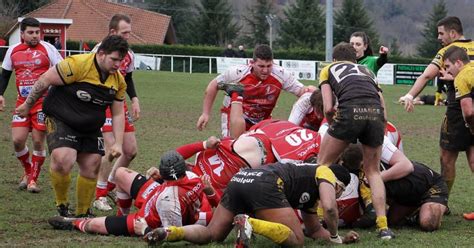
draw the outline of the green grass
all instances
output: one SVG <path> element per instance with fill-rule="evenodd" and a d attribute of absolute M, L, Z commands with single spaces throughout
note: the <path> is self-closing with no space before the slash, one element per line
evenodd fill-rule
<path fill-rule="evenodd" d="M 208 82 L 215 75 L 160 72 L 136 72 L 134 76 L 141 103 L 142 117 L 136 124 L 139 153 L 131 165 L 132 169 L 143 172 L 152 165 L 156 165 L 160 154 L 183 144 L 205 139 L 210 135 L 220 135 L 218 110 L 222 99 L 222 93 L 218 98 L 214 107 L 212 118 L 207 129 L 202 132 L 196 131 L 195 124 L 201 112 L 203 92 Z M 13 153 L 10 130 L 11 113 L 16 95 L 13 80 L 6 94 L 7 102 L 7 111 L 0 114 L 0 187 L 0 246 L 38 246 L 43 247 L 70 246 L 74 247 L 89 246 L 146 246 L 143 242 L 136 238 L 90 235 L 77 232 L 57 231 L 51 229 L 46 220 L 55 214 L 54 197 L 50 184 L 48 172 L 49 162 L 45 162 L 40 179 L 41 193 L 34 195 L 16 189 L 22 170 Z M 426 233 L 410 228 L 395 229 L 397 239 L 384 243 L 378 240 L 374 231 L 359 230 L 361 235 L 361 242 L 352 246 L 414 246 L 418 247 L 431 246 L 439 247 L 448 246 L 471 246 L 474 242 L 474 222 L 464 221 L 461 216 L 462 212 L 474 211 L 474 197 L 470 194 L 473 184 L 464 153 L 461 153 L 457 165 L 457 177 L 450 201 L 452 214 L 444 218 L 441 230 L 433 233 Z M 405 152 L 409 158 L 426 163 L 439 172 L 438 143 L 439 128 L 445 107 L 417 106 L 414 113 L 407 113 L 395 101 L 409 89 L 405 86 L 383 86 L 390 120 L 397 126 L 403 135 Z M 286 118 L 296 97 L 283 93 L 274 112 L 275 118 Z M 256 247 L 273 247 L 272 243 L 259 236 L 255 241 Z M 212 244 L 211 247 L 231 247 L 235 235 L 231 234 L 224 244 Z M 324 243 L 308 240 L 306 246 L 324 245 Z M 164 246 L 179 247 L 190 244 L 182 242 Z M 428 87 L 423 93 L 434 93 L 434 87 Z M 74 192 L 71 188 L 70 200 L 74 204 Z M 315 82 L 304 82 L 309 85 Z"/>

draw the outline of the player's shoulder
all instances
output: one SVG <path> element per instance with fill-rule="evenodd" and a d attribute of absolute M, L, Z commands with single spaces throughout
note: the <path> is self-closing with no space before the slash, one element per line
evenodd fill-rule
<path fill-rule="evenodd" d="M 24 50 L 29 46 L 24 45 L 26 44 L 21 43 L 17 43 L 15 44 L 14 44 L 10 46 L 9 47 L 7 51 L 10 51 L 8 52 L 13 53 L 17 51 Z"/>
<path fill-rule="evenodd" d="M 249 65 L 237 65 L 229 68 L 223 73 L 220 76 L 225 78 L 226 81 L 237 81 L 247 75 L 251 73 L 251 66 Z"/>
<path fill-rule="evenodd" d="M 94 62 L 95 53 L 87 53 L 85 54 L 81 54 L 73 55 L 66 57 L 65 61 L 71 66 L 75 67 L 77 69 L 84 69 L 88 68 L 95 63 Z"/>
<path fill-rule="evenodd" d="M 272 76 L 280 80 L 287 80 L 288 78 L 292 76 L 291 72 L 287 70 L 281 66 L 274 64 L 272 67 Z"/>

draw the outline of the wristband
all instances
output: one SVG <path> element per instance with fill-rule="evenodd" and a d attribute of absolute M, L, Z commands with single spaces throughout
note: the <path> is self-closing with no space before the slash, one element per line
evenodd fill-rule
<path fill-rule="evenodd" d="M 331 235 L 330 237 L 330 241 L 334 243 L 340 244 L 344 243 L 343 242 L 341 238 L 338 234 L 334 235 L 335 236 Z"/>
<path fill-rule="evenodd" d="M 404 96 L 405 98 L 406 99 L 412 101 L 413 101 L 414 97 L 410 94 L 408 93 Z"/>

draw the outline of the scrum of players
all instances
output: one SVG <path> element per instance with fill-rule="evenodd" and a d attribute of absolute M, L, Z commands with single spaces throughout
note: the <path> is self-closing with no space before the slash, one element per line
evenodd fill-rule
<path fill-rule="evenodd" d="M 89 209 L 96 185 L 88 186 L 88 179 L 97 178 L 97 174 L 81 173 L 89 195 L 81 197 L 90 202 L 77 207 L 75 214 L 70 211 L 67 199 L 59 199 L 61 187 L 55 189 L 58 214 L 47 221 L 56 229 L 76 230 L 86 233 L 123 236 L 140 236 L 150 245 L 183 240 L 197 244 L 225 241 L 232 229 L 236 230 L 236 247 L 250 247 L 252 235 L 261 235 L 281 246 L 304 246 L 306 237 L 338 244 L 356 242 L 361 238 L 357 232 L 349 231 L 343 235 L 338 232 L 341 227 L 376 228 L 378 236 L 385 241 L 396 237 L 389 226 L 414 225 L 425 231 L 434 231 L 440 228 L 443 215 L 449 212 L 448 201 L 449 190 L 444 177 L 420 162 L 410 160 L 404 155 L 401 134 L 387 119 L 383 96 L 374 74 L 381 65 L 375 56 L 373 63 L 365 64 L 370 58 L 361 48 L 369 42 L 357 31 L 349 43 L 341 43 L 334 47 L 334 61 L 321 71 L 319 87 L 305 86 L 283 68 L 274 64 L 272 49 L 266 45 L 258 45 L 254 50 L 253 60 L 250 64 L 232 67 L 209 82 L 204 97 L 202 112 L 196 124 L 198 131 L 206 128 L 215 98 L 219 91 L 225 92 L 221 114 L 221 138 L 214 137 L 181 146 L 164 153 L 157 168 L 153 167 L 144 174 L 126 168 L 135 155 L 136 145 L 126 151 L 123 132 L 113 129 L 114 138 L 98 154 L 103 155 L 102 162 L 110 163 L 114 157 L 128 156 L 124 165 L 107 170 L 112 188 L 104 181 L 100 187 L 111 190 L 115 187 L 117 212 L 114 216 L 94 217 Z M 57 68 L 59 76 L 63 76 L 61 61 L 48 45 L 38 41 L 38 25 L 32 18 L 26 18 L 21 28 L 24 43 L 9 49 L 6 57 L 12 61 L 3 65 L 0 95 L 4 93 L 10 75 L 15 69 L 18 93 L 17 112 L 13 117 L 12 126 L 16 154 L 25 172 L 19 187 L 33 193 L 39 192 L 37 179 L 44 156 L 44 137 L 48 137 L 50 151 L 62 147 L 50 145 L 51 127 L 46 122 L 40 106 L 32 105 L 25 111 L 22 107 L 29 102 L 31 95 L 38 95 L 36 101 L 40 104 L 47 95 L 33 86 L 34 82 L 52 80 L 49 71 Z M 437 69 L 447 69 L 454 78 L 463 70 L 455 70 L 459 60 L 464 61 L 461 52 L 445 49 L 435 57 Z M 272 119 L 272 111 L 282 90 L 295 95 L 297 99 L 287 120 Z M 138 101 L 128 64 L 134 59 L 131 50 L 119 66 L 127 86 L 127 94 Z M 116 125 L 121 129 L 128 130 L 119 119 L 129 121 L 124 114 L 123 105 L 112 105 L 107 126 Z M 125 41 L 131 27 L 129 18 L 123 18 L 111 30 L 111 35 Z M 42 54 L 45 58 L 35 73 L 26 74 L 26 63 L 15 63 L 20 60 L 29 61 L 31 52 Z M 93 206 L 102 210 L 111 210 L 103 189 Z M 24 143 L 31 127 L 35 146 L 32 160 Z M 449 32 L 457 18 L 451 17 L 438 27 Z M 96 56 L 108 56 L 106 45 L 100 45 Z M 401 98 L 408 107 L 416 92 Z M 58 175 L 51 172 L 58 184 L 69 184 Z M 463 40 L 462 27 L 458 39 L 445 42 L 446 47 L 457 40 Z M 133 116 L 138 120 L 139 106 L 133 106 Z M 382 46 L 379 52 L 386 56 L 388 50 Z M 98 58 L 100 70 L 107 65 Z M 79 155 L 85 149 L 73 147 Z M 0 96 L 2 111 L 5 100 Z M 132 205 L 139 209 L 131 214 Z M 462 42 L 474 47 L 471 41 Z M 186 161 L 194 156 L 194 162 Z M 107 38 L 102 42 L 108 44 Z"/>

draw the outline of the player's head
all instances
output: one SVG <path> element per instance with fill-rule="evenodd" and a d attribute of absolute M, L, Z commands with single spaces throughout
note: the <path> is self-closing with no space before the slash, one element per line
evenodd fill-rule
<path fill-rule="evenodd" d="M 29 45 L 30 46 L 36 46 L 40 41 L 40 22 L 36 19 L 31 17 L 27 17 L 22 20 L 20 24 L 20 28 L 21 38 L 25 44 Z"/>
<path fill-rule="evenodd" d="M 344 151 L 341 156 L 340 161 L 341 164 L 351 172 L 356 173 L 359 171 L 362 165 L 363 159 L 363 154 L 362 149 L 360 144 L 350 144 Z"/>
<path fill-rule="evenodd" d="M 109 35 L 118 35 L 127 40 L 130 38 L 131 28 L 131 20 L 127 15 L 119 14 L 115 14 L 112 18 L 109 23 Z"/>
<path fill-rule="evenodd" d="M 321 91 L 318 89 L 317 89 L 311 94 L 310 99 L 310 103 L 313 108 L 313 110 L 318 117 L 324 117 L 323 105 L 323 101 Z"/>
<path fill-rule="evenodd" d="M 454 46 L 450 46 L 446 51 L 444 55 L 444 67 L 446 71 L 454 77 L 456 77 L 459 72 L 463 67 L 464 65 L 469 63 L 470 61 L 469 57 L 465 49 L 460 47 Z"/>
<path fill-rule="evenodd" d="M 356 51 L 352 45 L 346 42 L 341 42 L 334 47 L 333 52 L 333 60 L 336 61 L 347 61 L 351 62 L 356 63 L 357 58 L 356 55 Z"/>
<path fill-rule="evenodd" d="M 253 53 L 253 63 L 252 61 L 253 72 L 256 77 L 262 80 L 265 80 L 271 74 L 273 65 L 273 54 L 272 50 L 268 45 L 262 44 L 256 46 Z"/>
<path fill-rule="evenodd" d="M 127 41 L 121 37 L 117 35 L 110 35 L 105 38 L 101 43 L 96 54 L 97 61 L 102 71 L 112 74 L 118 71 L 122 60 L 128 51 L 129 47 Z"/>
<path fill-rule="evenodd" d="M 337 197 L 339 197 L 345 189 L 348 184 L 350 183 L 351 177 L 349 171 L 343 166 L 338 164 L 334 164 L 330 166 L 329 167 L 336 177 L 336 191 Z"/>
<path fill-rule="evenodd" d="M 373 52 L 371 48 L 371 44 L 370 39 L 365 32 L 364 32 L 358 31 L 360 32 L 355 32 L 351 34 L 350 39 L 350 43 L 354 48 L 356 51 L 356 55 L 357 59 L 358 59 L 364 56 L 372 56 Z"/>
<path fill-rule="evenodd" d="M 159 169 L 161 177 L 165 180 L 177 180 L 182 177 L 185 176 L 187 167 L 184 159 L 181 154 L 174 150 L 166 152 L 162 156 L 160 162 Z"/>
<path fill-rule="evenodd" d="M 463 29 L 462 24 L 459 18 L 454 16 L 449 16 L 440 20 L 437 24 L 438 35 L 438 39 L 443 46 L 446 46 L 463 36 Z"/>

